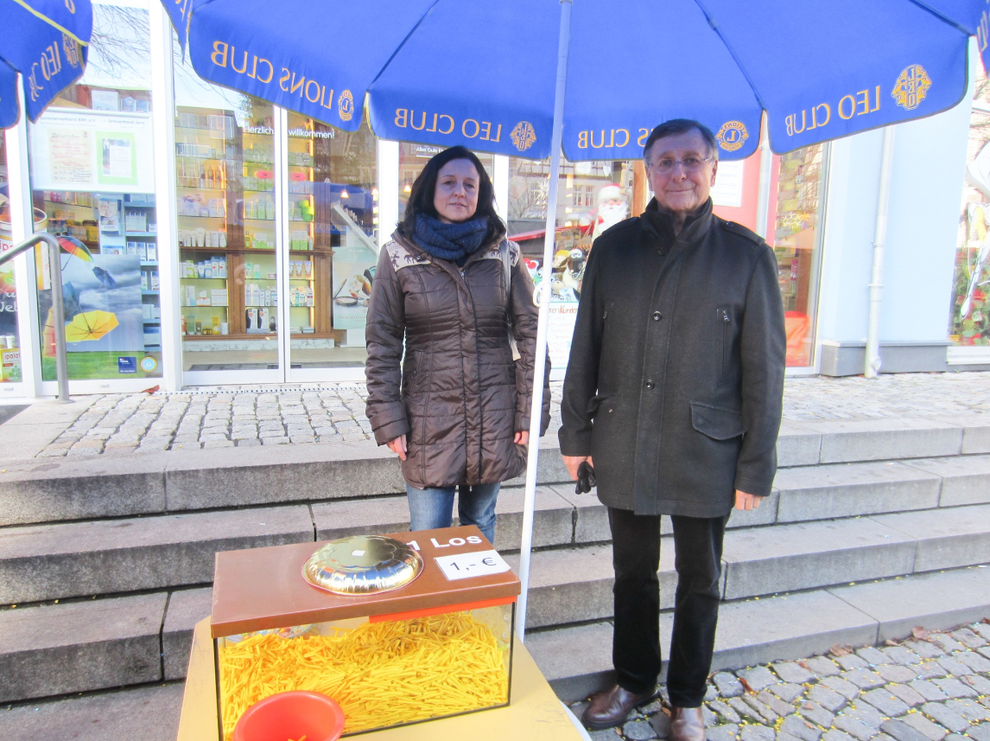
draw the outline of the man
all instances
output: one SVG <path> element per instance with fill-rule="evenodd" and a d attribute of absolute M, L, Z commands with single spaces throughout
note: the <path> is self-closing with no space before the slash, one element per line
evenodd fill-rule
<path fill-rule="evenodd" d="M 594 466 L 599 498 L 608 507 L 615 570 L 613 659 L 617 684 L 593 697 L 583 719 L 591 729 L 621 725 L 631 709 L 653 700 L 661 663 L 658 628 L 660 515 L 671 515 L 678 578 L 667 686 L 671 701 L 671 741 L 703 741 L 705 733 L 701 707 L 713 656 L 723 535 L 731 508 L 751 510 L 770 492 L 776 466 L 775 447 L 781 415 L 785 357 L 785 329 L 774 254 L 764 241 L 744 227 L 713 216 L 709 193 L 717 172 L 717 142 L 710 131 L 697 122 L 677 118 L 654 128 L 643 149 L 646 169 L 655 196 L 641 217 L 629 219 L 608 230 L 595 242 L 588 261 L 563 392 L 560 451 L 573 479 L 584 461 Z"/>

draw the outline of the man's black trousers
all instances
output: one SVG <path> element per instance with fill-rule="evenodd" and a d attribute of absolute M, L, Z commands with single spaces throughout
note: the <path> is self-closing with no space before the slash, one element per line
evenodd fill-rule
<path fill-rule="evenodd" d="M 698 518 L 672 516 L 676 568 L 678 579 L 667 682 L 671 705 L 681 707 L 698 707 L 702 704 L 712 660 L 719 602 L 719 582 L 724 530 L 728 520 L 727 516 L 716 518 Z M 632 511 L 608 508 L 613 544 L 613 562 L 615 574 L 613 660 L 619 685 L 633 693 L 640 694 L 653 689 L 661 669 L 661 652 L 659 640 L 659 587 L 657 574 L 660 556 L 660 516 L 636 515 Z"/>

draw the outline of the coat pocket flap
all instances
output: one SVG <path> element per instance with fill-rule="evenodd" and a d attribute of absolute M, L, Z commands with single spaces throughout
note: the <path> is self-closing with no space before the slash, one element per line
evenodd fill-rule
<path fill-rule="evenodd" d="M 745 431 L 742 422 L 741 414 L 737 411 L 715 407 L 696 402 L 691 402 L 692 422 L 694 429 L 715 440 L 728 440 L 743 435 Z"/>

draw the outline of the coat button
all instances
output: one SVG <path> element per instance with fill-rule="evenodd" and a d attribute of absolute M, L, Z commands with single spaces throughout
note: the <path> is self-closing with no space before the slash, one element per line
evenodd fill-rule
<path fill-rule="evenodd" d="M 648 380 L 646 383 L 646 389 L 651 390 L 655 388 L 655 384 L 652 380 Z"/>
<path fill-rule="evenodd" d="M 655 321 L 660 321 L 662 317 L 662 313 L 658 311 L 654 311 L 652 315 L 652 319 Z"/>

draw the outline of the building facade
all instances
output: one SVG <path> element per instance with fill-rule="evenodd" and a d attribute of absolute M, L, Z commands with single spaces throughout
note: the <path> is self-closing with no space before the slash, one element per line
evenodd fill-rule
<path fill-rule="evenodd" d="M 62 94 L 36 124 L 20 123 L 0 140 L 0 250 L 41 228 L 61 237 L 70 392 L 75 394 L 247 383 L 308 383 L 363 379 L 365 315 L 378 252 L 403 214 L 412 184 L 436 146 L 378 139 L 366 125 L 352 134 L 199 79 L 181 50 L 160 4 L 151 0 L 106 0 L 94 4 L 94 34 L 86 76 Z M 958 106 L 938 116 L 896 127 L 880 331 L 882 372 L 921 371 L 990 367 L 990 306 L 986 306 L 990 209 L 990 151 L 982 158 L 990 106 L 983 77 Z M 764 235 L 777 254 L 791 373 L 853 374 L 863 370 L 880 174 L 881 131 L 776 156 L 764 149 L 743 162 L 721 162 L 713 195 L 717 212 Z M 649 197 L 641 161 L 562 163 L 553 266 L 540 266 L 545 226 L 549 162 L 479 154 L 494 183 L 498 207 L 536 280 L 553 280 L 550 344 L 555 376 L 562 377 L 586 258 L 595 237 L 614 223 L 642 211 Z M 55 394 L 55 370 L 48 255 L 20 257 L 0 270 L 0 402 Z"/>

